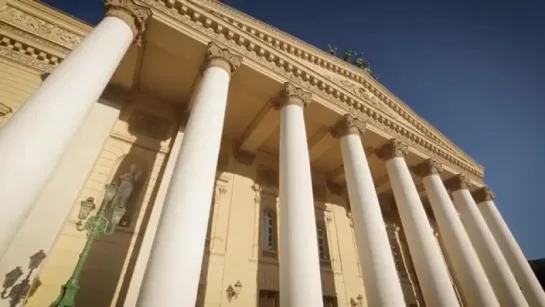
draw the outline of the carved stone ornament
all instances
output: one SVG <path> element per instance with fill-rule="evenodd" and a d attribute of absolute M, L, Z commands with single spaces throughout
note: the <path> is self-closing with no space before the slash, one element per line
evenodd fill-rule
<path fill-rule="evenodd" d="M 207 67 L 214 66 L 219 67 L 225 70 L 231 75 L 235 72 L 242 62 L 242 57 L 232 53 L 227 49 L 222 49 L 219 45 L 214 42 L 210 42 L 208 45 L 207 54 Z"/>
<path fill-rule="evenodd" d="M 463 152 L 452 149 L 456 148 L 450 141 L 444 140 L 441 134 L 432 127 L 420 120 L 418 116 L 382 92 L 382 88 L 376 82 L 366 78 L 361 74 L 356 74 L 350 69 L 346 69 L 341 65 L 350 65 L 324 52 L 316 53 L 316 49 L 250 17 L 213 0 L 187 1 L 178 1 L 180 8 L 172 9 L 171 0 L 138 0 L 175 19 L 181 23 L 221 43 L 229 48 L 306 89 L 314 95 L 319 95 L 346 113 L 353 111 L 362 116 L 368 116 L 370 125 L 382 129 L 396 138 L 403 140 L 412 147 L 431 156 L 437 156 L 440 161 L 479 181 L 483 178 L 482 168 Z M 329 71 L 343 76 L 361 85 L 374 96 L 408 122 L 420 133 L 416 133 L 388 117 L 381 111 L 365 103 L 351 93 L 331 84 L 330 80 L 316 73 L 293 57 L 280 55 L 278 49 L 291 53 L 300 58 L 318 65 Z M 249 33 L 260 40 L 239 39 Z M 221 18 L 212 18 L 211 14 Z"/>
<path fill-rule="evenodd" d="M 140 5 L 136 4 L 133 0 L 106 0 L 105 2 L 106 10 L 107 8 L 106 16 L 111 16 L 119 18 L 126 22 L 134 33 L 134 41 L 136 45 L 141 46 L 142 41 L 142 37 L 146 27 L 146 23 L 147 19 L 151 16 L 152 12 L 150 8 Z"/>
<path fill-rule="evenodd" d="M 287 81 L 284 85 L 284 89 L 282 93 L 273 101 L 273 105 L 277 110 L 284 106 L 292 104 L 300 106 L 304 108 L 311 102 L 312 96 L 310 92 L 305 91 L 302 89 Z"/>
<path fill-rule="evenodd" d="M 480 203 L 486 201 L 493 201 L 495 198 L 494 194 L 487 186 L 480 188 L 473 192 L 473 196 L 475 201 L 478 203 Z"/>
<path fill-rule="evenodd" d="M 333 128 L 331 132 L 334 137 L 339 138 L 346 135 L 353 134 L 362 135 L 365 130 L 365 123 L 361 121 L 357 118 L 349 114 L 345 114 L 342 120 Z"/>
<path fill-rule="evenodd" d="M 413 170 L 418 176 L 423 177 L 424 177 L 435 174 L 440 174 L 442 171 L 442 164 L 437 161 L 434 159 L 428 159 L 420 164 L 413 168 Z"/>
<path fill-rule="evenodd" d="M 457 191 L 463 189 L 469 189 L 471 185 L 469 178 L 463 175 L 459 174 L 454 177 L 450 179 L 445 182 L 445 186 L 452 192 Z"/>
<path fill-rule="evenodd" d="M 384 145 L 379 149 L 375 151 L 376 155 L 381 159 L 385 161 L 397 157 L 403 157 L 407 156 L 408 152 L 408 145 L 403 142 L 396 139 L 391 139 Z"/>

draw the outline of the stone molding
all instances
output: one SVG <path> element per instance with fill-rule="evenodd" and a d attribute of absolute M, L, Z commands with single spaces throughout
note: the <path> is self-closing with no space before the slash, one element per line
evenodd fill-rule
<path fill-rule="evenodd" d="M 435 174 L 439 175 L 442 171 L 442 164 L 433 159 L 429 159 L 414 167 L 413 170 L 414 173 L 421 177 L 424 177 Z"/>
<path fill-rule="evenodd" d="M 106 0 L 105 5 L 107 9 L 106 16 L 113 16 L 121 19 L 129 25 L 134 35 L 134 41 L 136 45 L 141 46 L 142 42 L 142 38 L 146 28 L 146 22 L 153 12 L 148 7 L 140 5 L 131 0 Z"/>
<path fill-rule="evenodd" d="M 452 178 L 446 181 L 445 184 L 446 188 L 453 192 L 463 189 L 468 189 L 471 187 L 471 183 L 469 179 L 466 176 L 462 175 L 457 175 Z"/>
<path fill-rule="evenodd" d="M 296 86 L 292 83 L 286 82 L 283 90 L 276 99 L 272 101 L 272 104 L 275 109 L 280 109 L 284 106 L 292 104 L 297 105 L 304 108 L 310 104 L 312 100 L 312 94 Z"/>
<path fill-rule="evenodd" d="M 169 0 L 133 0 L 143 7 L 150 7 L 187 25 L 212 39 L 225 42 L 240 53 L 290 80 L 300 83 L 306 88 L 318 94 L 334 104 L 336 109 L 341 109 L 367 121 L 372 125 L 398 138 L 403 139 L 413 147 L 424 152 L 439 161 L 447 164 L 464 174 L 481 181 L 483 177 L 482 167 L 474 162 L 462 152 L 455 152 L 449 148 L 448 140 L 441 141 L 441 134 L 416 115 L 411 113 L 402 106 L 385 95 L 380 92 L 381 85 L 367 77 L 348 64 L 328 54 L 252 18 L 213 1 L 201 0 L 197 3 L 189 2 L 173 2 Z M 376 108 L 361 102 L 361 98 L 352 97 L 352 93 L 334 84 L 306 67 L 278 52 L 279 49 L 311 62 L 337 74 L 351 79 L 363 85 L 416 128 L 410 129 Z M 83 36 L 60 27 L 59 30 L 49 31 L 51 27 L 59 27 L 43 21 L 38 23 L 46 26 L 34 27 L 40 19 L 32 16 L 35 20 L 31 23 L 20 18 L 14 19 L 17 25 L 26 24 L 29 33 L 37 33 L 64 46 L 75 47 Z M 9 50 L 2 50 L 2 55 L 38 68 L 44 71 L 51 71 L 55 67 L 36 60 L 29 56 L 20 55 Z M 230 17 L 226 17 L 223 13 L 259 26 L 275 34 L 278 38 L 256 28 L 249 27 Z M 268 43 L 254 42 L 256 37 Z M 425 139 L 423 135 L 438 144 L 434 144 Z M 241 30 L 245 32 L 241 35 L 233 30 Z M 5 15 L 2 11 L 1 18 L 6 19 Z"/>
<path fill-rule="evenodd" d="M 366 103 L 349 92 L 328 80 L 307 67 L 281 53 L 267 44 L 258 41 L 249 33 L 242 32 L 224 19 L 191 2 L 177 2 L 173 4 L 166 0 L 135 0 L 145 4 L 193 29 L 208 37 L 218 41 L 246 57 L 260 64 L 311 92 L 325 98 L 328 102 L 334 104 L 333 109 L 342 110 L 366 121 L 396 138 L 402 139 L 413 147 L 425 153 L 443 163 L 450 165 L 457 170 L 482 182 L 483 174 L 480 166 L 470 163 L 459 157 L 459 153 L 448 151 L 448 146 L 438 146 L 422 136 L 424 132 L 416 132 L 413 127 L 407 127 L 375 107 Z M 404 112 L 403 117 L 416 125 L 417 129 L 422 129 L 424 125 Z M 393 108 L 400 112 L 400 108 L 396 103 Z"/>
<path fill-rule="evenodd" d="M 39 18 L 12 6 L 6 5 L 0 9 L 0 18 L 4 24 L 8 24 L 13 27 L 21 29 L 23 31 L 34 34 L 39 37 L 42 37 L 55 43 L 65 48 L 72 49 L 80 43 L 83 38 L 84 37 L 67 29 Z"/>
<path fill-rule="evenodd" d="M 364 134 L 365 128 L 365 122 L 363 122 L 357 118 L 349 114 L 345 114 L 342 118 L 331 131 L 332 137 L 339 138 L 351 134 L 355 134 L 360 136 Z"/>
<path fill-rule="evenodd" d="M 409 149 L 408 145 L 401 141 L 397 139 L 391 139 L 379 149 L 375 153 L 379 158 L 385 161 L 389 160 L 396 157 L 405 157 L 409 154 Z"/>
<path fill-rule="evenodd" d="M 209 42 L 207 50 L 207 67 L 212 67 L 212 66 L 221 68 L 228 72 L 231 76 L 240 66 L 242 62 L 242 57 L 234 54 L 227 49 L 222 49 L 219 45 L 214 42 Z"/>
<path fill-rule="evenodd" d="M 213 0 L 188 0 L 194 4 L 219 17 L 234 26 L 289 54 L 318 66 L 335 74 L 354 81 L 363 86 L 362 90 L 371 92 L 386 105 L 415 127 L 426 136 L 448 149 L 455 154 L 459 154 L 461 158 L 470 164 L 474 164 L 481 168 L 475 161 L 430 124 L 413 111 L 402 101 L 380 83 L 346 62 L 330 54 L 258 20 Z"/>
<path fill-rule="evenodd" d="M 486 201 L 494 201 L 495 197 L 495 196 L 491 189 L 486 186 L 480 188 L 476 190 L 472 193 L 475 201 L 477 202 L 475 203 L 480 203 Z"/>
<path fill-rule="evenodd" d="M 62 59 L 58 57 L 22 43 L 9 37 L 0 35 L 0 57 L 4 57 L 14 61 L 33 68 L 37 70 L 49 73 L 53 71 L 60 63 Z"/>

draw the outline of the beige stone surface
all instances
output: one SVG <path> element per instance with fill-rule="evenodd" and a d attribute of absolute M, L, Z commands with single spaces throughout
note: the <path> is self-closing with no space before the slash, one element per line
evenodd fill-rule
<path fill-rule="evenodd" d="M 121 306 L 125 297 L 152 207 L 156 204 L 156 194 L 177 127 L 188 108 L 206 58 L 207 43 L 213 42 L 241 59 L 230 85 L 215 192 L 200 283 L 198 306 L 257 306 L 260 290 L 279 291 L 277 251 L 265 251 L 261 248 L 263 209 L 271 210 L 278 217 L 278 189 L 279 116 L 270 103 L 289 81 L 311 95 L 312 101 L 304 110 L 313 177 L 316 221 L 326 229 L 327 259 L 320 261 L 323 295 L 336 297 L 339 306 L 350 307 L 362 296 L 363 306 L 367 305 L 350 212 L 343 186 L 342 158 L 337 139 L 331 136 L 330 131 L 346 113 L 367 123 L 362 137 L 377 192 L 382 196 L 392 193 L 384 162 L 374 153 L 390 139 L 399 138 L 408 144 L 407 165 L 412 168 L 430 157 L 444 164 L 443 181 L 461 174 L 470 178 L 472 187 L 482 186 L 484 169 L 383 86 L 363 72 L 303 42 L 214 1 L 192 0 L 181 2 L 162 0 L 134 0 L 137 4 L 151 9 L 153 16 L 147 20 L 141 47 L 131 47 L 112 78 L 106 93 L 111 100 L 122 105 L 121 113 L 74 204 L 52 250 L 39 273 L 39 284 L 26 306 L 45 307 L 56 298 L 63 283 L 69 278 L 85 242 L 85 234 L 75 229 L 80 200 L 92 195 L 99 204 L 103 196 L 104 185 L 115 179 L 133 162 L 144 170 L 143 181 L 135 193 L 129 226 L 120 228 L 114 235 L 97 240 L 83 274 L 77 301 L 78 307 Z M 39 85 L 43 74 L 52 71 L 92 28 L 82 22 L 35 1 L 9 0 L 0 2 L 0 126 L 16 113 L 26 99 Z M 394 204 L 381 198 L 381 205 L 387 225 L 397 230 L 388 231 L 407 304 L 422 306 L 422 298 L 405 237 Z M 240 295 L 229 300 L 225 290 L 238 281 L 243 285 Z M 420 195 L 425 194 L 419 178 L 413 177 Z"/>

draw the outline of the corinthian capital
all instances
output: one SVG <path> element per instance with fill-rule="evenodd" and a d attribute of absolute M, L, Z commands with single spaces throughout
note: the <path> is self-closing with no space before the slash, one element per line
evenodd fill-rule
<path fill-rule="evenodd" d="M 473 192 L 473 196 L 475 201 L 478 203 L 486 201 L 493 201 L 495 197 L 493 192 L 487 187 L 486 186 L 481 188 L 480 188 Z"/>
<path fill-rule="evenodd" d="M 471 185 L 470 181 L 466 176 L 459 174 L 446 181 L 445 184 L 446 187 L 453 192 L 458 190 L 465 189 L 469 189 Z"/>
<path fill-rule="evenodd" d="M 334 137 L 339 138 L 346 135 L 353 134 L 362 135 L 365 130 L 365 123 L 361 121 L 355 117 L 349 114 L 345 114 L 339 123 L 333 128 L 331 132 Z"/>
<path fill-rule="evenodd" d="M 396 139 L 390 139 L 388 142 L 375 152 L 377 156 L 381 159 L 386 161 L 393 158 L 398 157 L 406 157 L 408 153 L 408 145 Z"/>
<path fill-rule="evenodd" d="M 219 45 L 214 42 L 210 42 L 208 45 L 207 54 L 207 67 L 214 66 L 219 67 L 227 71 L 231 75 L 235 72 L 242 62 L 242 57 L 232 53 L 227 49 L 222 49 Z"/>
<path fill-rule="evenodd" d="M 106 16 L 113 16 L 121 19 L 126 22 L 133 32 L 135 44 L 139 46 L 141 45 L 143 33 L 144 33 L 147 19 L 151 16 L 152 12 L 149 8 L 141 5 L 136 4 L 133 0 L 105 0 L 106 12 Z"/>
<path fill-rule="evenodd" d="M 435 174 L 440 174 L 442 171 L 442 164 L 433 159 L 428 159 L 420 164 L 413 168 L 413 170 L 418 176 L 423 177 L 424 177 Z"/>
<path fill-rule="evenodd" d="M 304 108 L 311 102 L 311 93 L 307 92 L 291 83 L 288 82 L 284 84 L 284 90 L 279 96 L 273 103 L 274 107 L 278 109 L 283 106 L 292 104 L 300 106 Z"/>

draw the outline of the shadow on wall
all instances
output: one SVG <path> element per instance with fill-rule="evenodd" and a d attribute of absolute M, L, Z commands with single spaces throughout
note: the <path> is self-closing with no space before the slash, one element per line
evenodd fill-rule
<path fill-rule="evenodd" d="M 118 166 L 114 168 L 110 183 L 118 184 L 118 191 L 112 203 L 117 202 L 124 203 L 127 210 L 114 233 L 109 236 L 103 235 L 95 240 L 83 269 L 80 279 L 80 288 L 76 297 L 76 306 L 83 307 L 110 306 L 113 302 L 116 292 L 119 290 L 116 306 L 123 306 L 124 300 L 139 252 L 152 208 L 161 181 L 152 182 L 155 178 L 152 178 L 153 167 L 159 152 L 161 142 L 170 136 L 168 129 L 159 131 L 154 125 L 159 119 L 150 114 L 134 109 L 128 122 L 129 132 L 137 137 L 128 153 L 120 159 Z M 157 178 L 161 179 L 166 163 L 163 163 Z M 142 223 L 137 228 L 136 220 L 143 213 Z M 149 185 L 155 183 L 153 190 L 146 196 Z M 140 211 L 145 207 L 145 212 Z M 106 213 L 111 216 L 111 211 Z M 150 203 L 144 207 L 146 202 Z"/>

